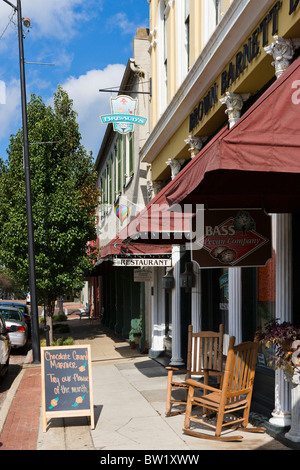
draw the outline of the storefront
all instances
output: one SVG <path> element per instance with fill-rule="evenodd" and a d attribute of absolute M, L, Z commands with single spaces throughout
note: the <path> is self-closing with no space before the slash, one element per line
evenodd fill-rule
<path fill-rule="evenodd" d="M 165 185 L 151 203 L 171 208 L 180 207 L 183 213 L 195 214 L 195 205 L 203 205 L 205 211 L 226 210 L 244 211 L 261 210 L 269 217 L 270 236 L 266 236 L 260 229 L 257 233 L 269 240 L 269 254 L 267 258 L 239 266 L 235 259 L 210 265 L 197 260 L 193 262 L 194 279 L 189 291 L 190 307 L 188 312 L 180 308 L 182 297 L 188 293 L 179 284 L 187 262 L 193 260 L 192 252 L 187 250 L 185 242 L 173 240 L 172 273 L 174 284 L 168 297 L 171 303 L 172 333 L 171 364 L 184 363 L 184 332 L 189 321 L 198 329 L 216 329 L 220 322 L 224 323 L 226 340 L 230 335 L 236 336 L 236 341 L 253 340 L 256 329 L 271 318 L 300 323 L 297 295 L 297 230 L 299 222 L 300 194 L 299 134 L 298 130 L 300 95 L 299 67 L 300 9 L 298 2 L 287 0 L 279 2 L 246 2 L 233 2 L 213 36 L 210 43 L 206 45 L 155 127 L 141 152 L 143 161 L 151 163 L 153 180 L 167 181 L 167 159 L 179 160 L 181 167 L 180 172 Z M 268 353 L 261 349 L 258 362 L 254 399 L 260 410 L 270 415 L 276 424 L 288 424 L 290 408 L 288 385 L 284 381 L 281 373 L 269 367 Z M 260 259 L 261 248 L 255 250 Z"/>

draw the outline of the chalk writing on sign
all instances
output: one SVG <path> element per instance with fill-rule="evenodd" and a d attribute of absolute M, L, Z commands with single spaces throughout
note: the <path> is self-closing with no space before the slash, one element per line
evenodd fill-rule
<path fill-rule="evenodd" d="M 66 347 L 56 347 L 42 348 L 42 355 L 43 405 L 45 417 L 58 416 L 75 416 L 90 415 L 92 418 L 92 410 L 93 406 L 92 401 L 91 377 L 90 351 L 89 346 Z"/>

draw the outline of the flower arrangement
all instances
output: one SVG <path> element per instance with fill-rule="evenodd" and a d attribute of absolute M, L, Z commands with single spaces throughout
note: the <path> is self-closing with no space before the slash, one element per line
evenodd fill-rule
<path fill-rule="evenodd" d="M 271 356 L 270 364 L 271 366 L 274 362 L 275 370 L 281 367 L 285 372 L 294 373 L 295 368 L 299 366 L 295 360 L 294 351 L 292 348 L 292 343 L 296 340 L 300 340 L 300 329 L 285 321 L 280 324 L 277 318 L 266 323 L 263 328 L 261 326 L 255 334 L 255 341 L 259 342 L 268 349 L 273 345 L 274 351 L 274 356 Z"/>

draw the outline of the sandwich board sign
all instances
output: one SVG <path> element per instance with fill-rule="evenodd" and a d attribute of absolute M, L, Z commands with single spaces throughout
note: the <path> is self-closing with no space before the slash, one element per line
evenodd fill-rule
<path fill-rule="evenodd" d="M 78 345 L 74 346 L 59 346 L 45 347 L 41 348 L 41 353 L 42 403 L 43 425 L 43 432 L 46 432 L 47 426 L 47 420 L 53 418 L 79 416 L 86 416 L 90 417 L 91 428 L 94 429 L 94 415 L 93 402 L 90 345 Z"/>

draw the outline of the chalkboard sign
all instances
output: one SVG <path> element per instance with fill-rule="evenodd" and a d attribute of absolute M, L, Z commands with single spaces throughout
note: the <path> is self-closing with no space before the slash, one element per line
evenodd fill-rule
<path fill-rule="evenodd" d="M 41 348 L 42 354 L 42 396 L 43 418 L 43 432 L 46 432 L 47 424 L 47 418 L 51 418 L 77 416 L 89 416 L 91 421 L 91 427 L 94 428 L 94 421 L 91 370 L 90 349 L 90 345 L 80 345 L 75 347 L 71 346 L 61 346 L 45 347 Z"/>

